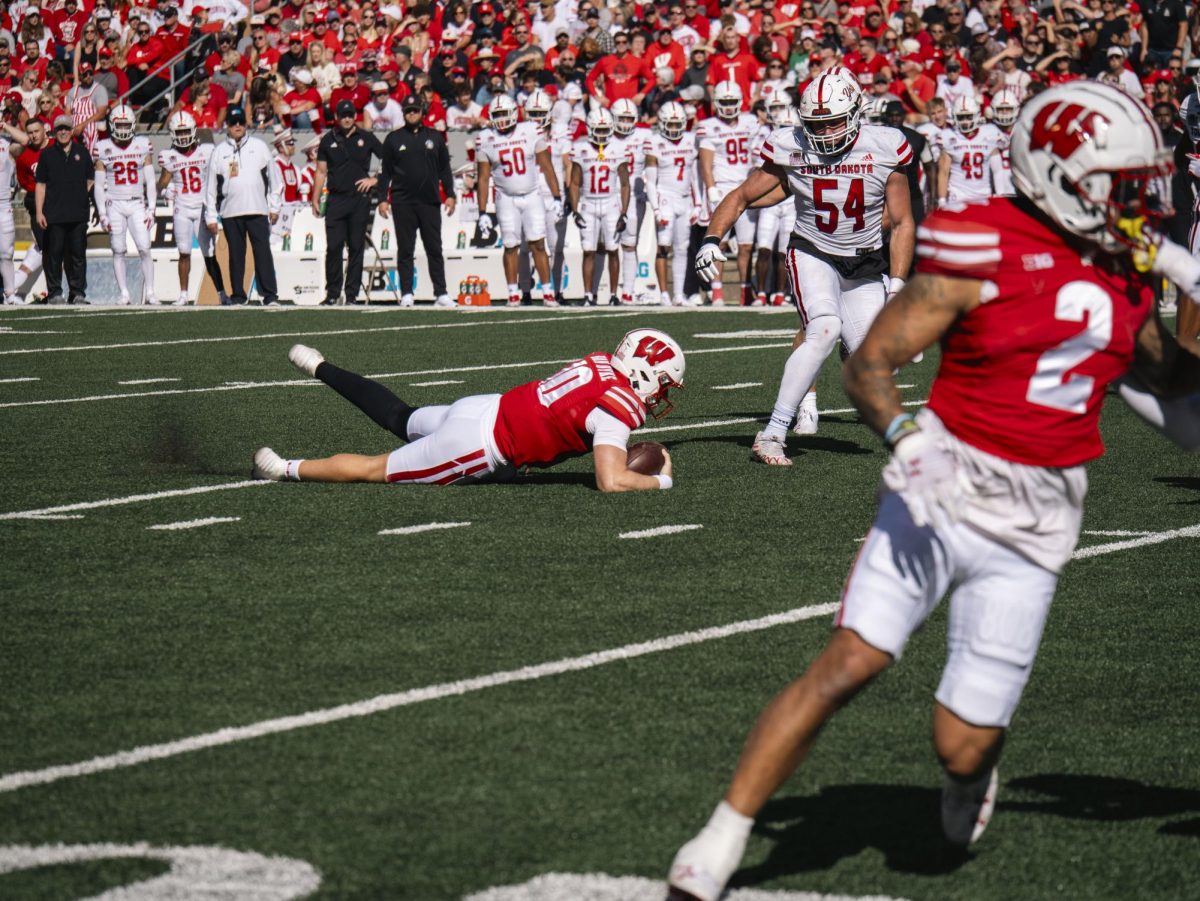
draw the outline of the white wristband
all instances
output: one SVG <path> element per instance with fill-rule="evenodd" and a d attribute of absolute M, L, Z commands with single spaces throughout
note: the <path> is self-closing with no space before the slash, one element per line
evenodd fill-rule
<path fill-rule="evenodd" d="M 1152 271 L 1168 279 L 1191 296 L 1197 295 L 1200 281 L 1200 263 L 1188 250 L 1169 240 L 1164 240 L 1156 253 Z"/>
<path fill-rule="evenodd" d="M 660 490 L 667 490 L 673 487 L 673 480 L 671 476 L 662 474 L 658 474 L 653 477 L 658 480 Z"/>

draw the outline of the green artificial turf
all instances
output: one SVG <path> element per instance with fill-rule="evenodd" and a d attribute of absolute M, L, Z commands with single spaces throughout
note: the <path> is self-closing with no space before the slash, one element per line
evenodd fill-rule
<path fill-rule="evenodd" d="M 454 487 L 266 484 L 59 512 L 80 519 L 0 518 L 0 779 L 220 730 L 528 667 L 833 601 L 871 519 L 884 451 L 852 412 L 823 414 L 817 436 L 788 438 L 793 468 L 767 468 L 750 460 L 755 421 L 769 413 L 796 317 L 749 311 L 494 311 L 485 313 L 223 310 L 100 313 L 39 308 L 0 313 L 0 514 L 245 481 L 258 445 L 297 457 L 389 451 L 394 441 L 327 388 L 294 372 L 285 355 L 292 342 L 310 343 L 339 365 L 377 376 L 414 406 L 507 389 L 594 349 L 611 349 L 627 329 L 643 323 L 666 329 L 688 350 L 687 384 L 671 416 L 647 429 L 673 453 L 674 490 L 606 497 L 595 490 L 587 457 L 502 486 Z M 720 797 L 746 732 L 764 703 L 821 648 L 831 620 L 825 616 L 421 702 L 0 793 L 0 871 L 6 846 L 110 843 L 218 847 L 303 860 L 319 871 L 323 898 L 455 899 L 554 872 L 659 878 Z M 1186 536 L 1072 562 L 1061 581 L 1034 673 L 1005 749 L 999 810 L 983 841 L 964 859 L 940 850 L 937 811 L 940 776 L 929 744 L 930 711 L 944 656 L 945 609 L 915 637 L 902 661 L 830 725 L 808 762 L 763 812 L 734 885 L 765 890 L 922 899 L 1189 898 L 1200 884 L 1200 772 L 1194 701 L 1199 697 L 1196 538 Z M 1110 453 L 1092 466 L 1084 530 L 1162 532 L 1200 525 L 1200 462 L 1175 450 L 1111 399 L 1102 424 Z M 0 898 L 68 898 L 92 895 L 166 871 L 162 862 L 120 859 L 48 866 L 0 875 Z M 900 373 L 906 400 L 926 398 L 937 352 Z M 833 361 L 818 382 L 821 410 L 849 408 Z M 670 524 L 704 528 L 636 541 L 618 535 Z M 195 529 L 162 532 L 147 527 L 211 517 L 239 519 Z M 379 531 L 436 522 L 472 525 L 407 536 Z M 1126 539 L 1084 534 L 1081 547 Z"/>

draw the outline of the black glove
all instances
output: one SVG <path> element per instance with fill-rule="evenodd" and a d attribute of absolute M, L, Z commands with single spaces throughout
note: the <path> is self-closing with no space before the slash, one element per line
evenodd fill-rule
<path fill-rule="evenodd" d="M 623 212 L 619 217 L 616 224 L 616 230 L 618 233 L 622 233 L 626 230 L 627 222 L 627 215 Z"/>
<path fill-rule="evenodd" d="M 578 228 L 582 230 L 585 226 L 585 218 L 581 212 L 577 211 L 573 213 L 573 218 Z"/>

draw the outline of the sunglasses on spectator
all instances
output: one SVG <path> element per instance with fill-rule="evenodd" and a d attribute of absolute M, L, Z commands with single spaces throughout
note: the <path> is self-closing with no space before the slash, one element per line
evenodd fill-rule
<path fill-rule="evenodd" d="M 136 32 L 140 36 L 147 36 L 151 33 L 149 29 L 144 30 L 140 29 Z"/>
<path fill-rule="evenodd" d="M 39 105 L 48 106 L 53 105 L 54 100 L 50 99 L 43 99 L 39 101 Z"/>

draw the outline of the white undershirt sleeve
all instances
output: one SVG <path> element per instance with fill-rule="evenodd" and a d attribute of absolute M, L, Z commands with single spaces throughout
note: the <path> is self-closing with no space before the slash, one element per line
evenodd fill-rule
<path fill-rule="evenodd" d="M 589 415 L 586 421 L 587 430 L 593 435 L 593 447 L 597 445 L 607 445 L 616 447 L 622 450 L 626 450 L 631 433 L 629 426 L 608 412 L 597 407 Z"/>

